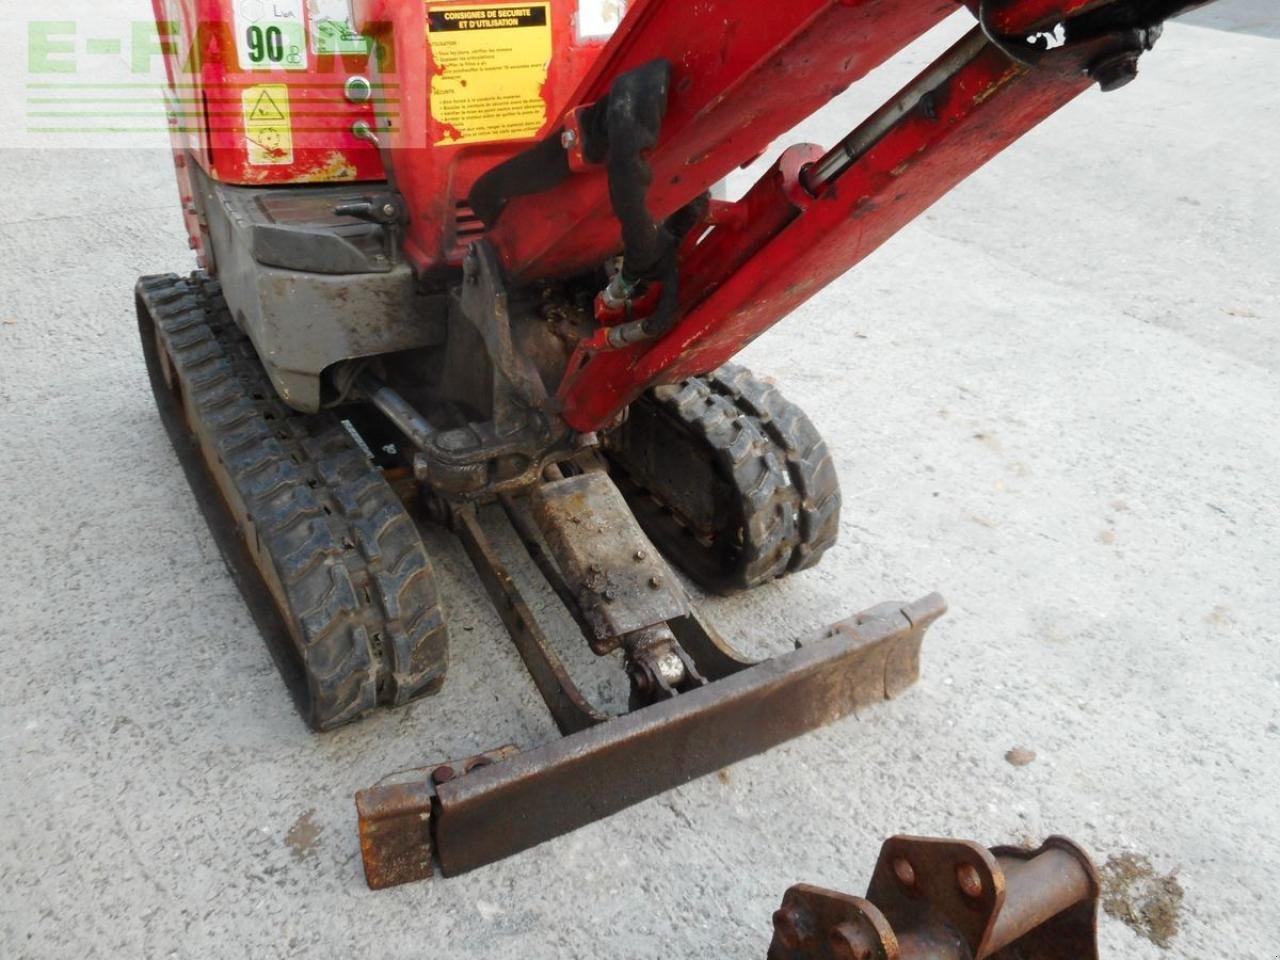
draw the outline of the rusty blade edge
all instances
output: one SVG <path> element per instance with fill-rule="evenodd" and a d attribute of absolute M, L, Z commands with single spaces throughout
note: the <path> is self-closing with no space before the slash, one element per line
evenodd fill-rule
<path fill-rule="evenodd" d="M 429 877 L 436 857 L 445 876 L 457 875 L 541 843 L 840 718 L 860 708 L 898 695 L 917 679 L 922 635 L 947 608 L 941 596 L 932 594 L 912 604 L 882 604 L 834 625 L 822 640 L 754 666 L 695 691 L 533 749 L 434 788 L 426 784 L 390 784 L 361 791 L 357 797 L 362 852 L 369 886 L 378 889 Z"/>
<path fill-rule="evenodd" d="M 453 876 L 513 854 L 597 820 L 897 694 L 916 680 L 923 633 L 945 610 L 944 600 L 934 593 L 912 604 L 883 605 L 839 625 L 829 638 L 762 663 L 703 688 L 534 749 L 440 786 L 433 821 L 435 849 L 444 876 Z"/>

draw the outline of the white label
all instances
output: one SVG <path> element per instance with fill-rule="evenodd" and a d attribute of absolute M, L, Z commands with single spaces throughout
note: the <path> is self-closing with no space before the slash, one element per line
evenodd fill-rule
<path fill-rule="evenodd" d="M 306 70 L 308 65 L 304 0 L 234 0 L 236 37 L 239 60 L 242 70 Z"/>
<path fill-rule="evenodd" d="M 311 52 L 317 55 L 328 55 L 365 54 L 369 52 L 369 41 L 356 31 L 348 0 L 311 0 L 310 5 L 312 13 Z"/>
<path fill-rule="evenodd" d="M 626 10 L 626 0 L 580 0 L 577 22 L 577 34 L 579 40 L 603 40 L 612 37 L 624 17 Z"/>

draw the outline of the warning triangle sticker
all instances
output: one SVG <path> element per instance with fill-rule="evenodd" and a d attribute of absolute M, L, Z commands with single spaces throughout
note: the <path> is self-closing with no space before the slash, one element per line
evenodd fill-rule
<path fill-rule="evenodd" d="M 249 116 L 249 121 L 281 121 L 288 119 L 267 91 L 262 91 Z"/>

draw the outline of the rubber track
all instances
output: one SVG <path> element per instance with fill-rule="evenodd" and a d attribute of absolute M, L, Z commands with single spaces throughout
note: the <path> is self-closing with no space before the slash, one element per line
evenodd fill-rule
<path fill-rule="evenodd" d="M 738 365 L 727 364 L 712 374 L 656 388 L 639 401 L 673 420 L 708 452 L 712 466 L 737 502 L 716 513 L 731 520 L 728 528 L 717 531 L 715 544 L 704 544 L 680 519 L 679 504 L 634 466 L 644 457 L 628 456 L 625 424 L 611 448 L 612 460 L 622 467 L 637 515 L 657 544 L 702 587 L 722 593 L 748 589 L 815 565 L 836 539 L 839 525 L 840 493 L 834 465 L 825 444 L 807 417 L 778 391 Z M 641 497 L 657 501 L 665 508 L 659 517 L 648 505 L 638 502 Z"/>
<path fill-rule="evenodd" d="M 838 538 L 841 497 L 838 476 L 827 446 L 814 425 L 797 405 L 787 400 L 775 386 L 757 378 L 745 367 L 730 363 L 724 365 L 705 378 L 713 389 L 732 399 L 739 409 L 750 415 L 773 442 L 783 458 L 790 477 L 800 520 L 799 537 L 793 548 L 787 571 L 792 572 L 812 568 Z"/>
<path fill-rule="evenodd" d="M 188 419 L 201 421 L 206 460 L 215 463 L 234 513 L 243 519 L 241 531 L 288 625 L 309 683 L 311 726 L 324 731 L 358 719 L 380 705 L 397 705 L 439 689 L 447 668 L 447 633 L 430 562 L 413 521 L 383 477 L 338 418 L 331 413 L 299 414 L 278 399 L 248 339 L 233 323 L 217 282 L 197 273 L 187 280 L 174 275 L 144 278 L 138 283 L 139 308 L 149 311 L 181 387 Z"/>

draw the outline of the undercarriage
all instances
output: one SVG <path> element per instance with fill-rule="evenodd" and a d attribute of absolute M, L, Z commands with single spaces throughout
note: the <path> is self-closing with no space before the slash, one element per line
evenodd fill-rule
<path fill-rule="evenodd" d="M 300 688 L 304 713 L 318 731 L 352 722 L 380 706 L 397 706 L 439 689 L 447 674 L 447 625 L 416 523 L 433 517 L 458 534 L 563 738 L 522 753 L 509 744 L 471 758 L 440 758 L 406 780 L 364 790 L 356 800 L 369 885 L 380 888 L 441 872 L 456 874 L 528 847 L 903 691 L 917 679 L 923 632 L 946 609 L 936 594 L 913 603 L 881 604 L 796 645 L 795 652 L 758 663 L 742 655 L 700 614 L 666 557 L 708 590 L 746 589 L 812 565 L 830 544 L 840 504 L 828 453 L 806 417 L 739 366 L 659 392 L 617 441 L 565 447 L 532 466 L 514 452 L 480 472 L 497 481 L 481 490 L 467 469 L 424 462 L 440 433 L 366 370 L 355 375 L 367 399 L 308 414 L 291 409 L 276 397 L 248 339 L 233 322 L 218 282 L 201 275 L 146 278 L 138 286 L 140 332 L 162 413 L 237 579 Z M 614 718 L 574 682 L 477 518 L 479 509 L 500 510 L 595 654 L 616 657 L 629 682 L 630 711 Z M 680 445 L 685 471 L 639 462 L 635 451 Z M 406 428 L 399 439 L 357 427 L 372 405 Z M 443 475 L 462 489 L 446 497 L 430 481 Z M 503 811 L 526 812 L 514 822 Z"/>
<path fill-rule="evenodd" d="M 356 0 L 346 23 L 364 55 L 264 64 L 249 52 L 218 43 L 185 62 L 168 50 L 171 79 L 194 69 L 206 125 L 175 140 L 175 162 L 198 273 L 142 278 L 137 287 L 139 332 L 160 411 L 220 546 L 314 729 L 323 732 L 440 690 L 448 672 L 448 617 L 418 525 L 439 522 L 457 534 L 563 738 L 524 750 L 505 744 L 471 757 L 411 758 L 416 772 L 364 790 L 356 797 L 365 873 L 373 888 L 464 871 L 506 856 L 900 693 L 917 679 L 924 633 L 946 608 L 939 595 L 874 605 L 768 660 L 747 659 L 707 621 L 687 585 L 718 595 L 763 588 L 813 567 L 838 543 L 842 500 L 832 455 L 811 420 L 774 385 L 731 361 L 745 346 L 844 273 L 981 165 L 1091 86 L 1123 87 L 1184 0 L 984 0 L 967 4 L 977 25 L 835 146 L 792 145 L 739 200 L 719 200 L 713 187 L 954 9 L 939 0 L 804 0 L 778 5 L 637 0 L 604 35 L 586 35 L 569 0 L 475 9 L 455 0 Z M 627 684 L 629 709 L 615 716 L 575 682 L 481 522 L 481 512 L 502 518 L 593 654 L 614 659 Z M 205 25 L 243 27 L 244 10 L 226 0 L 180 0 L 194 47 Z M 291 123 L 291 103 L 308 108 L 313 128 Z"/>

